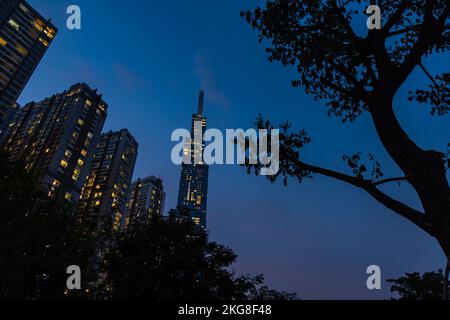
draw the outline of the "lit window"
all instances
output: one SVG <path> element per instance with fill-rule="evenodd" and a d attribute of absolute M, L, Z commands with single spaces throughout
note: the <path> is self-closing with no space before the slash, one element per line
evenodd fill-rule
<path fill-rule="evenodd" d="M 25 56 L 29 53 L 28 52 L 26 49 L 19 45 L 17 45 L 16 48 L 23 56 Z"/>
<path fill-rule="evenodd" d="M 65 152 L 65 156 L 68 158 L 70 158 L 72 154 L 73 153 L 69 150 L 66 150 Z"/>
<path fill-rule="evenodd" d="M 29 11 L 23 4 L 19 4 L 19 6 L 24 12 L 29 13 Z"/>
<path fill-rule="evenodd" d="M 7 45 L 7 41 L 0 37 L 0 46 L 6 46 Z"/>
<path fill-rule="evenodd" d="M 67 200 L 71 200 L 72 196 L 72 194 L 68 192 L 65 194 L 65 199 Z"/>
<path fill-rule="evenodd" d="M 91 106 L 92 104 L 93 103 L 89 100 L 86 100 L 85 104 L 88 106 Z"/>
<path fill-rule="evenodd" d="M 54 181 L 53 179 L 52 185 L 55 187 L 59 187 L 60 185 L 60 181 L 55 179 Z"/>
<path fill-rule="evenodd" d="M 48 47 L 49 45 L 48 41 L 45 40 L 41 38 L 39 38 L 39 42 L 41 42 L 44 46 Z"/>
<path fill-rule="evenodd" d="M 80 173 L 80 169 L 78 166 L 74 171 L 73 176 L 72 174 L 72 179 L 75 181 L 77 181 L 79 177 Z"/>
<path fill-rule="evenodd" d="M 77 123 L 81 126 L 85 125 L 84 124 L 84 120 L 80 118 L 81 119 L 78 119 Z"/>
<path fill-rule="evenodd" d="M 67 168 L 68 164 L 69 163 L 65 160 L 61 160 L 60 165 L 65 168 Z"/>
<path fill-rule="evenodd" d="M 85 165 L 84 164 L 84 161 L 81 159 L 78 160 L 78 165 L 81 166 Z"/>
<path fill-rule="evenodd" d="M 80 152 L 82 156 L 86 156 L 87 155 L 87 151 L 84 149 L 82 150 L 80 151 L 82 152 Z"/>
<path fill-rule="evenodd" d="M 43 25 L 42 21 L 38 20 L 34 21 L 33 22 L 33 26 L 34 24 L 35 28 L 41 32 L 43 31 Z"/>
<path fill-rule="evenodd" d="M 55 34 L 55 31 L 54 30 L 47 27 L 44 31 L 44 35 L 45 34 L 51 39 L 53 39 Z"/>
<path fill-rule="evenodd" d="M 10 19 L 8 22 L 11 26 L 17 30 L 19 30 L 20 27 L 19 26 L 14 20 Z"/>

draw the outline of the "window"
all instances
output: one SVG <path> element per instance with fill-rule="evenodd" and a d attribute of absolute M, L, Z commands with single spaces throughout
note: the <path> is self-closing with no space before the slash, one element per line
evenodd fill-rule
<path fill-rule="evenodd" d="M 42 32 L 43 30 L 43 22 L 39 20 L 35 20 L 34 22 L 33 20 L 33 24 L 38 31 Z"/>
<path fill-rule="evenodd" d="M 86 156 L 87 155 L 87 151 L 84 149 L 82 150 L 80 151 L 82 152 L 80 152 L 82 156 Z"/>
<path fill-rule="evenodd" d="M 10 19 L 8 22 L 8 24 L 9 24 L 18 31 L 20 27 L 14 20 Z"/>
<path fill-rule="evenodd" d="M 22 10 L 27 13 L 29 13 L 28 7 L 27 9 L 23 4 L 19 4 L 19 6 L 21 9 Z"/>
<path fill-rule="evenodd" d="M 7 45 L 7 41 L 0 37 L 0 46 L 6 46 Z"/>
<path fill-rule="evenodd" d="M 54 181 L 53 179 L 52 186 L 57 187 L 61 186 L 60 185 L 60 181 L 56 179 Z"/>
<path fill-rule="evenodd" d="M 45 40 L 41 38 L 39 38 L 39 42 L 41 42 L 44 46 L 48 47 L 49 45 L 49 43 Z"/>
<path fill-rule="evenodd" d="M 80 118 L 81 119 L 78 119 L 77 123 L 81 126 L 85 125 L 84 124 L 84 120 Z"/>
<path fill-rule="evenodd" d="M 65 194 L 65 199 L 67 200 L 71 200 L 72 198 L 72 194 L 68 192 Z"/>
<path fill-rule="evenodd" d="M 53 39 L 55 34 L 55 31 L 54 30 L 47 27 L 44 31 L 44 35 L 45 34 L 51 39 Z"/>
<path fill-rule="evenodd" d="M 73 176 L 72 174 L 72 179 L 75 181 L 77 181 L 79 177 L 80 173 L 80 169 L 78 166 L 74 171 Z"/>
<path fill-rule="evenodd" d="M 68 164 L 69 163 L 65 160 L 61 160 L 60 164 L 63 168 L 67 168 Z"/>
<path fill-rule="evenodd" d="M 19 45 L 17 45 L 16 48 L 23 56 L 25 56 L 29 53 L 28 52 L 26 49 Z"/>

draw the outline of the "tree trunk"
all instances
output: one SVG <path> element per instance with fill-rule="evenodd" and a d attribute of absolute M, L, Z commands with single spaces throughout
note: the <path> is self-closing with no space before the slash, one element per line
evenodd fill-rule
<path fill-rule="evenodd" d="M 443 287 L 443 300 L 445 301 L 449 300 L 449 284 L 450 266 L 450 255 L 448 256 L 447 257 L 447 262 L 446 267 L 444 272 Z"/>

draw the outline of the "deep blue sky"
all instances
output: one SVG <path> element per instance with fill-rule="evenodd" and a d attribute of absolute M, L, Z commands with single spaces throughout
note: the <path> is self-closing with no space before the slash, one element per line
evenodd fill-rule
<path fill-rule="evenodd" d="M 189 128 L 191 114 L 195 111 L 199 89 L 206 90 L 205 110 L 210 128 L 250 128 L 259 112 L 276 123 L 289 119 L 298 128 L 306 128 L 313 137 L 313 143 L 304 150 L 304 158 L 313 163 L 345 171 L 341 156 L 359 151 L 376 153 L 387 175 L 396 175 L 398 171 L 381 146 L 368 116 L 363 114 L 355 123 L 342 125 L 338 119 L 328 117 L 323 103 L 316 103 L 300 89 L 294 89 L 289 85 L 296 72 L 267 61 L 263 45 L 257 42 L 257 36 L 239 15 L 240 10 L 253 8 L 262 1 L 195 1 L 131 0 L 127 2 L 76 0 L 82 11 L 82 31 L 70 31 L 65 28 L 66 7 L 74 3 L 61 0 L 29 0 L 46 17 L 51 17 L 59 29 L 58 35 L 20 98 L 19 103 L 37 100 L 68 88 L 72 83 L 85 82 L 102 92 L 110 110 L 104 130 L 128 128 L 139 142 L 139 154 L 134 177 L 153 175 L 163 178 L 167 193 L 166 210 L 175 206 L 180 168 L 171 163 L 170 152 L 174 144 L 170 140 L 170 133 L 177 128 Z M 297 291 L 302 299 L 342 299 L 351 298 L 382 299 L 390 297 L 388 286 L 384 282 L 382 291 L 370 292 L 365 287 L 367 265 L 381 265 L 384 279 L 399 276 L 405 272 L 434 270 L 444 265 L 444 258 L 436 242 L 419 229 L 386 209 L 364 193 L 342 183 L 318 176 L 300 185 L 294 182 L 285 188 L 280 182 L 272 185 L 263 178 L 249 176 L 239 166 L 215 166 L 210 169 L 208 215 L 208 228 L 213 239 L 230 246 L 239 255 L 236 271 L 240 273 L 265 273 L 268 285 L 281 290 Z M 409 89 L 428 84 L 428 80 L 417 71 L 404 87 L 397 100 L 397 109 L 402 125 L 419 146 L 444 150 L 449 140 L 450 119 L 431 117 L 426 107 L 408 103 L 405 98 Z M 418 198 L 407 186 L 385 186 L 389 193 L 419 208 Z M 425 61 L 432 73 L 442 72 L 450 67 L 449 55 Z"/>

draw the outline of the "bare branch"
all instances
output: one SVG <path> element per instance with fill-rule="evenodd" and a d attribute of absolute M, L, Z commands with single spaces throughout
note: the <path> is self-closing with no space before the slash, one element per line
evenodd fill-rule
<path fill-rule="evenodd" d="M 417 31 L 421 30 L 422 26 L 423 25 L 417 24 L 419 25 L 416 25 L 401 29 L 389 32 L 386 37 L 390 37 L 406 33 L 410 31 Z"/>
<path fill-rule="evenodd" d="M 424 72 L 433 83 L 436 88 L 438 88 L 439 87 L 436 82 L 434 78 L 432 76 L 426 69 L 423 64 L 421 60 L 419 63 L 419 65 Z"/>
<path fill-rule="evenodd" d="M 405 177 L 395 177 L 393 178 L 389 178 L 380 180 L 373 183 L 374 186 L 377 186 L 388 183 L 393 182 L 407 181 L 407 178 Z"/>
<path fill-rule="evenodd" d="M 425 216 L 422 212 L 418 211 L 399 201 L 394 199 L 376 188 L 376 185 L 372 183 L 372 181 L 359 178 L 332 170 L 308 164 L 301 161 L 296 154 L 288 150 L 283 146 L 281 146 L 281 150 L 285 153 L 290 161 L 297 167 L 302 170 L 308 171 L 312 173 L 320 174 L 331 178 L 345 182 L 365 191 L 373 197 L 377 201 L 398 214 L 412 222 L 419 227 L 430 233 L 424 220 Z"/>

